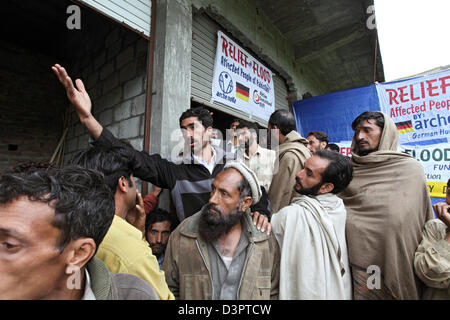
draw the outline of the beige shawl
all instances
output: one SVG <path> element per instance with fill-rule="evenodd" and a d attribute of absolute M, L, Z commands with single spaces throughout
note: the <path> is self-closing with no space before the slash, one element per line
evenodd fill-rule
<path fill-rule="evenodd" d="M 397 152 L 398 136 L 396 127 L 392 119 L 385 115 L 385 123 L 378 150 L 365 156 L 359 156 L 354 153 L 355 147 L 355 138 L 352 142 L 352 163 L 354 167 L 354 177 L 348 188 L 339 195 L 344 201 L 347 211 L 347 220 L 346 231 L 349 254 L 349 259 L 352 270 L 355 299 L 420 299 L 421 284 L 414 274 L 413 264 L 415 251 L 421 240 L 421 234 L 426 221 L 434 217 L 422 166 L 413 158 L 406 154 Z M 372 289 L 376 282 L 376 271 L 368 270 L 368 266 L 377 266 L 381 272 L 381 289 Z"/>
<path fill-rule="evenodd" d="M 342 200 L 335 195 L 330 193 L 314 197 L 302 196 L 293 199 L 291 205 L 285 207 L 272 217 L 272 229 L 281 249 L 279 297 L 284 300 L 322 300 L 326 299 L 347 300 L 352 298 L 351 283 L 351 278 L 349 270 L 347 249 L 345 239 L 345 231 L 346 211 Z"/>

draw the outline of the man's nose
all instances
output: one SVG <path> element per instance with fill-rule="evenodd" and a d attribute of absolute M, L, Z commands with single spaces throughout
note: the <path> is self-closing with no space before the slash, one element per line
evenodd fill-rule
<path fill-rule="evenodd" d="M 217 205 L 218 201 L 218 196 L 217 192 L 213 191 L 214 192 L 211 192 L 209 200 L 209 203 L 213 205 Z"/>
<path fill-rule="evenodd" d="M 366 137 L 365 136 L 364 132 L 360 131 L 356 133 L 356 140 L 362 140 Z"/>
<path fill-rule="evenodd" d="M 159 243 L 163 242 L 162 241 L 162 237 L 161 233 L 158 233 L 156 238 L 156 242 Z"/>
<path fill-rule="evenodd" d="M 304 169 L 303 169 L 299 171 L 298 171 L 295 176 L 297 177 L 295 178 L 301 179 Z"/>

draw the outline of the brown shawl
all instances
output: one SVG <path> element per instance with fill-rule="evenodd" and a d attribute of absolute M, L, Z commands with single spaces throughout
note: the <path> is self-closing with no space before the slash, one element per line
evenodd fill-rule
<path fill-rule="evenodd" d="M 385 123 L 378 150 L 365 156 L 359 156 L 354 153 L 356 144 L 354 137 L 352 143 L 352 163 L 354 167 L 354 178 L 348 187 L 339 195 L 343 200 L 347 210 L 346 234 L 349 253 L 349 259 L 352 269 L 354 292 L 354 299 L 420 299 L 421 284 L 414 274 L 413 264 L 415 251 L 421 240 L 421 235 L 426 221 L 434 217 L 422 166 L 413 158 L 406 154 L 397 152 L 398 136 L 396 127 L 392 119 L 385 115 Z M 373 278 L 374 272 L 367 272 L 367 268 L 372 265 L 377 266 L 381 269 L 381 290 L 368 289 L 367 284 L 374 284 Z"/>
<path fill-rule="evenodd" d="M 274 174 L 268 194 L 272 213 L 276 213 L 282 208 L 290 204 L 291 200 L 299 194 L 294 191 L 295 181 L 295 175 L 304 168 L 304 163 L 312 155 L 307 147 L 308 141 L 304 138 L 296 131 L 292 130 L 285 138 L 282 144 L 279 145 L 278 154 L 279 159 L 278 166 L 275 166 L 277 170 Z"/>

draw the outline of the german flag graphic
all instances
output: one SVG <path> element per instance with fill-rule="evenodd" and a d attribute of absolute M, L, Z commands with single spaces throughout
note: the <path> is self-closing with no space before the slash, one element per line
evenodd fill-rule
<path fill-rule="evenodd" d="M 413 127 L 412 122 L 410 119 L 409 121 L 407 121 L 395 123 L 399 134 L 407 133 L 408 132 L 412 132 L 414 131 Z"/>
<path fill-rule="evenodd" d="M 249 88 L 245 86 L 240 83 L 236 82 L 236 97 L 237 97 L 247 102 L 249 101 Z"/>

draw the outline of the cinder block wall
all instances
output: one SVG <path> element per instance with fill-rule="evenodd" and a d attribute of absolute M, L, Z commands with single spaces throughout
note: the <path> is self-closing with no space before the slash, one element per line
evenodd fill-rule
<path fill-rule="evenodd" d="M 147 63 L 148 41 L 128 29 L 111 22 L 106 32 L 101 33 L 95 38 L 89 38 L 84 51 L 74 58 L 69 71 L 82 79 L 92 101 L 92 113 L 100 123 L 120 139 L 127 139 L 137 150 L 143 150 L 147 79 Z M 74 110 L 71 110 L 70 127 L 67 139 L 67 147 L 65 155 L 66 164 L 78 150 L 88 147 L 89 135 L 87 131 L 81 124 Z M 140 190 L 141 184 L 138 180 L 138 187 Z"/>
<path fill-rule="evenodd" d="M 59 91 L 59 85 L 51 70 L 51 66 L 54 62 L 54 58 L 2 41 L 0 45 L 0 171 L 4 170 L 31 160 L 48 162 L 56 148 L 62 132 L 62 115 L 67 105 L 67 100 L 63 92 Z"/>

